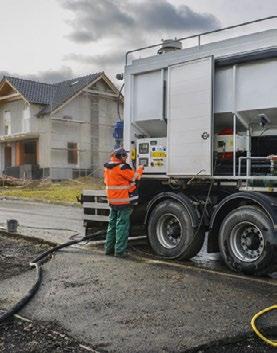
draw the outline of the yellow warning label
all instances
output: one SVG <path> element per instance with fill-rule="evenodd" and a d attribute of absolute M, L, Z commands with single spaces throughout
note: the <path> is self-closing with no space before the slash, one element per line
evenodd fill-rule
<path fill-rule="evenodd" d="M 155 158 L 162 158 L 166 157 L 166 152 L 162 151 L 154 151 L 156 152 L 152 152 L 152 157 Z"/>
<path fill-rule="evenodd" d="M 136 150 L 134 147 L 131 151 L 131 160 L 136 160 Z"/>

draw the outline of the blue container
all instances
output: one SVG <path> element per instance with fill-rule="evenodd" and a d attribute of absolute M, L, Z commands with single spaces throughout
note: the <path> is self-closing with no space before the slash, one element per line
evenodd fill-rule
<path fill-rule="evenodd" d="M 115 140 L 121 140 L 123 139 L 123 135 L 124 123 L 123 121 L 118 121 L 114 126 L 113 136 Z"/>
<path fill-rule="evenodd" d="M 118 121 L 114 126 L 113 136 L 115 140 L 115 144 L 114 148 L 118 148 L 122 146 L 123 137 L 123 133 L 124 125 L 123 121 Z"/>

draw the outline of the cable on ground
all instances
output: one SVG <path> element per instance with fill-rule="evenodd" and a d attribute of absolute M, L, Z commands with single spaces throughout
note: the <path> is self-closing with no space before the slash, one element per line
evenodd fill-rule
<path fill-rule="evenodd" d="M 256 335 L 264 342 L 269 345 L 276 348 L 277 346 L 277 340 L 273 340 L 266 337 L 259 331 L 256 325 L 256 320 L 260 317 L 266 313 L 271 312 L 269 311 L 277 310 L 277 305 L 273 305 L 270 307 L 268 307 L 262 310 L 253 316 L 252 320 L 251 321 L 251 326 Z"/>
<path fill-rule="evenodd" d="M 106 231 L 99 231 L 84 237 L 80 239 L 70 241 L 56 246 L 44 252 L 36 257 L 29 265 L 36 268 L 36 279 L 34 284 L 31 289 L 27 292 L 25 296 L 21 299 L 11 308 L 7 311 L 0 315 L 0 324 L 6 320 L 16 314 L 31 300 L 38 290 L 42 281 L 42 265 L 47 257 L 51 254 L 63 248 L 85 241 L 89 241 L 93 240 L 96 236 L 101 235 L 106 233 Z"/>

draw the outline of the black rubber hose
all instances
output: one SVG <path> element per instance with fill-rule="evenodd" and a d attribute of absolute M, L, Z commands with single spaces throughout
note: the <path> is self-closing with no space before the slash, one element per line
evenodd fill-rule
<path fill-rule="evenodd" d="M 120 112 L 120 99 L 122 95 L 122 91 L 125 84 L 123 83 L 119 91 L 119 93 L 117 99 L 117 111 L 119 120 L 122 121 L 122 118 Z"/>
<path fill-rule="evenodd" d="M 24 297 L 19 301 L 9 310 L 0 316 L 0 323 L 1 323 L 20 311 L 32 298 L 35 294 L 39 288 L 42 280 L 42 269 L 40 265 L 36 265 L 37 273 L 36 277 L 36 281 L 32 288 L 28 291 Z"/>
<path fill-rule="evenodd" d="M 86 236 L 78 240 L 73 240 L 56 246 L 44 252 L 35 258 L 30 264 L 31 267 L 35 267 L 37 272 L 36 275 L 36 280 L 34 284 L 31 289 L 27 292 L 25 296 L 21 299 L 10 309 L 0 316 L 0 324 L 6 320 L 12 316 L 17 313 L 31 300 L 38 290 L 42 281 L 42 269 L 41 265 L 44 264 L 42 260 L 51 254 L 63 248 L 79 243 L 83 241 L 90 241 L 94 239 L 98 235 L 104 235 L 107 231 L 99 231 L 87 236 Z"/>

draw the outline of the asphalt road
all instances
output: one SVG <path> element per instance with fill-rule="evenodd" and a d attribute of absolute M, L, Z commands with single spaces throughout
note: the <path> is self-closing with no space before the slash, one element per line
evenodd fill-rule
<path fill-rule="evenodd" d="M 35 202 L 31 202 L 16 200 L 10 200 L 2 199 L 0 202 L 0 227 L 6 227 L 6 223 L 8 219 L 17 219 L 19 223 L 18 233 L 28 236 L 39 238 L 57 243 L 62 243 L 68 241 L 71 235 L 77 234 L 84 235 L 85 229 L 83 226 L 83 210 L 79 207 L 65 206 Z M 208 254 L 206 250 L 206 243 L 204 243 L 203 247 L 197 256 L 193 260 L 194 265 L 198 266 L 201 268 L 209 268 L 222 271 L 228 271 L 225 265 L 220 260 L 220 255 L 217 253 Z M 277 274 L 274 274 L 273 278 L 277 278 Z"/>
<path fill-rule="evenodd" d="M 29 202 L 16 200 L 1 200 L 0 202 L 0 226 L 5 227 L 8 219 L 17 219 L 20 225 L 19 230 L 20 233 L 26 235 L 42 237 L 51 241 L 63 242 L 67 240 L 69 236 L 75 233 L 84 234 L 84 229 L 82 221 L 82 208 L 74 207 L 33 202 Z M 56 228 L 54 229 L 48 229 L 50 228 Z"/>

